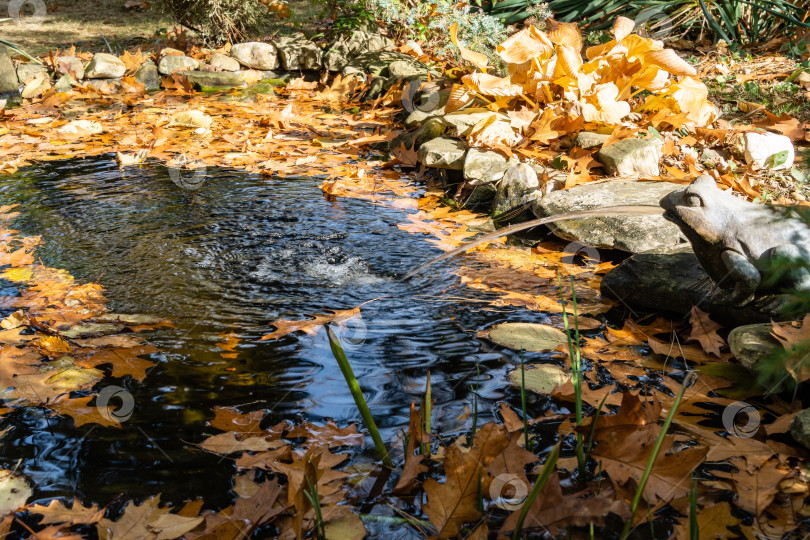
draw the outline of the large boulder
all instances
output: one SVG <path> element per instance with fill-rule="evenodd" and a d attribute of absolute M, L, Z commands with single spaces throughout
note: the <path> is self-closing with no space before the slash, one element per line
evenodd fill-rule
<path fill-rule="evenodd" d="M 281 62 L 282 68 L 286 70 L 320 70 L 322 66 L 322 51 L 316 44 L 306 38 L 303 33 L 297 33 L 292 35 L 277 37 L 272 43 L 276 47 Z"/>
<path fill-rule="evenodd" d="M 158 70 L 161 75 L 169 75 L 176 72 L 195 70 L 199 67 L 199 61 L 193 58 L 183 55 L 167 55 L 162 57 L 158 65 Z"/>
<path fill-rule="evenodd" d="M 566 220 L 550 224 L 549 228 L 558 236 L 566 240 L 575 241 L 599 248 L 617 249 L 634 253 L 651 251 L 662 252 L 674 252 L 689 244 L 676 225 L 664 219 L 663 215 L 623 216 L 610 215 L 610 211 L 606 211 L 607 216 L 586 219 Z M 660 199 L 669 193 L 683 187 L 679 184 L 660 182 L 613 181 L 587 184 L 561 191 L 555 191 L 537 201 L 532 207 L 538 219 L 577 211 L 624 205 L 641 205 L 658 207 Z"/>
<path fill-rule="evenodd" d="M 323 67 L 330 71 L 342 71 L 349 63 L 352 59 L 361 54 L 376 51 L 390 51 L 395 48 L 395 44 L 393 40 L 374 32 L 367 32 L 360 30 L 354 30 L 351 35 L 340 38 L 332 44 L 323 56 Z"/>
<path fill-rule="evenodd" d="M 85 77 L 92 79 L 116 79 L 122 77 L 126 72 L 126 65 L 118 57 L 111 54 L 103 53 L 96 53 L 86 67 L 85 72 Z"/>
<path fill-rule="evenodd" d="M 18 79 L 17 74 L 8 52 L 5 46 L 0 45 L 0 94 L 15 92 L 19 89 L 20 84 Z"/>
<path fill-rule="evenodd" d="M 506 169 L 502 179 L 497 185 L 497 189 L 491 212 L 494 219 L 501 222 L 517 223 L 525 221 L 531 218 L 531 211 L 528 206 L 535 200 L 542 196 L 537 175 L 533 168 L 525 163 L 514 163 Z M 523 207 L 522 211 L 518 210 Z"/>
<path fill-rule="evenodd" d="M 243 65 L 256 70 L 274 70 L 279 66 L 279 62 L 277 49 L 271 43 L 255 42 L 247 42 L 233 45 L 230 52 L 231 56 Z"/>
<path fill-rule="evenodd" d="M 462 170 L 464 165 L 464 159 L 468 148 L 465 142 L 456 139 L 444 138 L 436 138 L 422 144 L 418 152 L 418 159 L 424 166 L 443 169 L 456 170 Z"/>
<path fill-rule="evenodd" d="M 610 175 L 651 177 L 659 175 L 659 163 L 661 159 L 661 141 L 657 139 L 637 139 L 632 138 L 619 141 L 598 151 L 595 155 L 596 159 L 603 165 L 606 173 Z"/>

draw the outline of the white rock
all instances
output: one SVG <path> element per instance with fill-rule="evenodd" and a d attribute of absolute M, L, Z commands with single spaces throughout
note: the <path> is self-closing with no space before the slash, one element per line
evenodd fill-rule
<path fill-rule="evenodd" d="M 770 133 L 758 133 L 750 132 L 744 134 L 745 157 L 747 164 L 754 165 L 758 168 L 765 168 L 773 170 L 789 169 L 794 164 L 795 152 L 792 142 L 787 136 Z"/>
<path fill-rule="evenodd" d="M 247 42 L 233 45 L 230 52 L 231 56 L 247 67 L 259 70 L 274 70 L 279 66 L 279 62 L 277 50 L 272 44 L 259 42 Z"/>
<path fill-rule="evenodd" d="M 126 65 L 117 57 L 113 55 L 105 53 L 96 53 L 87 66 L 85 70 L 85 77 L 93 79 L 113 79 L 121 77 L 126 73 Z"/>

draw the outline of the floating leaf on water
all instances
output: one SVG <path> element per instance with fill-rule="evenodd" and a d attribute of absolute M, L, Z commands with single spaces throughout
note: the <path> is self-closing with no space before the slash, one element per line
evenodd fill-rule
<path fill-rule="evenodd" d="M 561 368 L 554 364 L 534 364 L 525 367 L 525 388 L 536 393 L 549 394 L 559 385 L 563 384 L 569 379 L 569 375 Z M 509 379 L 511 383 L 519 387 L 522 385 L 522 378 L 521 369 L 518 368 L 509 373 Z"/>
<path fill-rule="evenodd" d="M 86 338 L 119 333 L 126 327 L 120 325 L 105 323 L 100 323 L 84 322 L 73 326 L 66 330 L 61 332 L 62 335 L 70 339 L 77 338 Z"/>
<path fill-rule="evenodd" d="M 107 313 L 93 317 L 93 321 L 101 322 L 120 323 L 130 325 L 165 325 L 169 323 L 168 320 L 153 315 L 143 314 L 128 314 Z"/>
<path fill-rule="evenodd" d="M 0 515 L 5 515 L 15 511 L 23 506 L 32 494 L 32 490 L 24 478 L 16 475 L 11 470 L 0 470 Z"/>
<path fill-rule="evenodd" d="M 10 281 L 15 282 L 23 282 L 30 281 L 33 277 L 33 270 L 29 267 L 21 267 L 19 268 L 10 268 L 5 270 L 0 276 Z"/>
<path fill-rule="evenodd" d="M 529 352 L 544 352 L 556 349 L 560 345 L 568 342 L 565 332 L 551 326 L 534 323 L 504 323 L 495 326 L 485 333 L 489 339 L 501 345 L 517 350 L 523 350 Z"/>
<path fill-rule="evenodd" d="M 0 321 L 0 326 L 4 329 L 13 329 L 28 323 L 27 317 L 22 310 L 17 312 L 13 313 L 6 318 Z"/>

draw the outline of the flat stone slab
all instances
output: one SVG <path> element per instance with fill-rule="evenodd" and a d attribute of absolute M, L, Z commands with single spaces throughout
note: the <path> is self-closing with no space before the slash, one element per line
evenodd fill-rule
<path fill-rule="evenodd" d="M 651 252 L 675 252 L 689 243 L 676 225 L 668 221 L 661 215 L 644 216 L 615 216 L 563 221 L 551 224 L 549 228 L 563 240 L 576 241 L 599 248 L 617 249 L 633 253 Z M 658 206 L 661 198 L 671 192 L 684 187 L 678 184 L 665 182 L 612 181 L 587 184 L 561 191 L 555 191 L 536 201 L 533 206 L 533 210 L 538 219 L 571 212 L 623 205 L 635 205 Z"/>
<path fill-rule="evenodd" d="M 462 141 L 456 139 L 444 138 L 436 138 L 422 144 L 418 152 L 418 160 L 426 166 L 443 169 L 458 170 L 462 170 L 464 166 L 464 158 L 468 149 L 467 145 Z"/>
<path fill-rule="evenodd" d="M 223 90 L 231 88 L 237 88 L 246 87 L 247 83 L 235 72 L 188 71 L 181 73 L 197 88 L 204 91 L 217 90 Z"/>

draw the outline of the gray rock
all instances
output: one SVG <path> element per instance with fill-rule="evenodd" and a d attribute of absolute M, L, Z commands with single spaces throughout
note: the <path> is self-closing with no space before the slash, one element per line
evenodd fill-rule
<path fill-rule="evenodd" d="M 790 433 L 794 440 L 795 440 L 806 448 L 810 449 L 810 409 L 804 409 L 794 416 L 790 425 Z"/>
<path fill-rule="evenodd" d="M 322 51 L 316 44 L 308 40 L 302 32 L 291 35 L 276 38 L 273 43 L 277 50 L 283 69 L 288 70 L 320 70 L 322 66 Z"/>
<path fill-rule="evenodd" d="M 771 133 L 760 133 L 750 132 L 744 134 L 743 139 L 745 160 L 747 164 L 756 166 L 757 168 L 774 170 L 791 169 L 795 158 L 795 150 L 791 141 L 787 136 Z M 776 166 L 777 160 L 782 162 Z"/>
<path fill-rule="evenodd" d="M 26 83 L 31 79 L 43 73 L 47 73 L 48 72 L 47 68 L 43 65 L 35 63 L 26 63 L 18 65 L 17 69 L 17 77 L 21 83 Z"/>
<path fill-rule="evenodd" d="M 113 79 L 89 79 L 86 83 L 96 88 L 99 88 L 106 85 L 111 85 L 116 91 L 120 89 L 121 83 L 120 84 L 121 78 L 117 78 Z"/>
<path fill-rule="evenodd" d="M 259 42 L 247 42 L 233 45 L 230 52 L 231 56 L 243 65 L 253 69 L 262 70 L 273 70 L 278 68 L 279 62 L 277 50 L 272 44 Z"/>
<path fill-rule="evenodd" d="M 539 188 L 539 182 L 536 173 L 532 167 L 525 163 L 514 163 L 506 170 L 501 181 L 497 185 L 497 190 L 491 213 L 494 219 L 500 221 L 499 217 L 511 212 L 520 207 L 524 206 L 526 210 L 509 217 L 508 222 L 517 223 L 530 219 L 531 211 L 529 205 L 543 195 Z"/>
<path fill-rule="evenodd" d="M 56 65 L 56 72 L 59 74 L 68 74 L 78 81 L 83 79 L 85 72 L 83 63 L 78 57 L 72 56 L 61 56 L 57 58 Z"/>
<path fill-rule="evenodd" d="M 580 131 L 575 137 L 573 142 L 573 146 L 585 149 L 590 149 L 600 147 L 611 135 L 584 131 Z"/>
<path fill-rule="evenodd" d="M 427 66 L 419 62 L 411 56 L 401 53 L 390 51 L 373 51 L 359 54 L 351 58 L 351 61 L 343 68 L 342 73 L 344 75 L 361 72 L 370 74 L 374 76 L 386 77 L 390 77 L 390 65 L 397 62 L 402 62 L 410 64 L 420 74 L 424 74 L 431 73 L 435 76 L 439 76 L 439 73 L 431 71 Z"/>
<path fill-rule="evenodd" d="M 403 133 L 394 138 L 390 144 L 390 148 L 398 149 L 403 146 L 407 149 L 412 149 L 417 150 L 426 142 L 442 136 L 447 127 L 438 119 L 434 118 L 423 124 L 413 131 Z"/>
<path fill-rule="evenodd" d="M 375 51 L 389 51 L 394 49 L 395 45 L 394 41 L 375 32 L 366 32 L 359 30 L 354 30 L 350 36 L 343 37 L 334 42 L 323 56 L 323 67 L 330 71 L 341 71 L 348 65 L 352 58 L 360 54 Z"/>
<path fill-rule="evenodd" d="M 215 52 L 211 57 L 208 65 L 216 71 L 232 72 L 239 71 L 241 67 L 237 60 L 219 52 Z"/>
<path fill-rule="evenodd" d="M 126 65 L 116 56 L 105 53 L 96 53 L 88 64 L 85 69 L 85 77 L 92 79 L 114 79 L 122 77 L 126 72 Z"/>
<path fill-rule="evenodd" d="M 497 191 L 495 184 L 488 183 L 474 186 L 472 192 L 463 202 L 462 207 L 471 211 L 485 213 L 490 213 L 492 205 L 496 195 Z"/>
<path fill-rule="evenodd" d="M 406 128 L 411 129 L 420 125 L 431 118 L 440 117 L 444 115 L 444 107 L 442 107 L 433 111 L 425 111 L 417 109 L 411 112 L 405 120 L 404 124 Z"/>
<path fill-rule="evenodd" d="M 401 60 L 397 60 L 389 64 L 388 68 L 390 77 L 399 78 L 405 78 L 424 73 L 428 70 L 427 66 L 417 66 L 415 62 Z"/>
<path fill-rule="evenodd" d="M 159 75 L 157 66 L 150 60 L 148 60 L 139 68 L 135 75 L 135 81 L 144 84 L 146 91 L 154 91 L 160 89 L 161 85 L 161 80 Z"/>
<path fill-rule="evenodd" d="M 225 90 L 231 88 L 239 88 L 247 86 L 246 82 L 240 77 L 238 73 L 232 72 L 191 71 L 182 73 L 194 87 L 200 90 L 207 91 Z"/>
<path fill-rule="evenodd" d="M 621 302 L 630 308 L 631 312 L 635 310 L 665 311 L 685 316 L 690 313 L 693 303 L 690 291 L 694 288 L 696 295 L 709 294 L 710 286 L 705 284 L 709 277 L 699 266 L 696 256 L 690 250 L 681 253 L 667 254 L 636 254 L 621 263 L 604 277 L 600 285 L 600 291 L 603 296 Z"/>
<path fill-rule="evenodd" d="M 77 85 L 77 81 L 76 81 L 68 74 L 63 74 L 57 81 L 54 85 L 55 89 L 59 92 L 66 92 L 71 90 L 73 86 Z"/>
<path fill-rule="evenodd" d="M 662 215 L 644 216 L 610 216 L 586 219 L 570 220 L 550 224 L 549 228 L 559 237 L 599 248 L 617 249 L 634 253 L 651 251 L 664 252 L 674 252 L 689 244 L 676 225 L 664 219 Z M 577 186 L 567 190 L 553 192 L 537 201 L 532 208 L 538 218 L 553 216 L 570 212 L 620 205 L 635 205 L 658 206 L 661 198 L 671 192 L 683 188 L 679 184 L 660 182 L 613 181 L 602 183 L 594 183 Z"/>
<path fill-rule="evenodd" d="M 724 162 L 728 157 L 725 152 L 721 153 L 721 152 L 710 148 L 706 148 L 701 151 L 700 156 L 700 161 L 704 163 L 707 162 L 716 162 L 720 163 Z"/>
<path fill-rule="evenodd" d="M 659 164 L 661 157 L 661 144 L 659 140 L 643 139 L 631 139 L 622 140 L 598 151 L 595 156 L 598 161 L 603 164 L 606 173 L 610 175 L 629 176 L 659 176 Z"/>
<path fill-rule="evenodd" d="M 158 65 L 158 70 L 161 75 L 169 75 L 175 72 L 195 70 L 199 67 L 199 63 L 196 59 L 183 55 L 168 55 L 162 57 Z"/>
<path fill-rule="evenodd" d="M 17 74 L 8 52 L 5 46 L 0 45 L 0 94 L 15 92 L 19 89 L 20 84 L 18 79 Z"/>
<path fill-rule="evenodd" d="M 736 327 L 729 333 L 727 341 L 734 357 L 746 368 L 753 369 L 762 360 L 772 355 L 776 350 L 784 350 L 780 343 L 771 335 L 772 327 L 771 323 L 747 325 Z"/>
<path fill-rule="evenodd" d="M 518 162 L 515 158 L 511 160 L 499 153 L 494 151 L 477 148 L 471 148 L 467 153 L 464 164 L 464 178 L 472 185 L 494 182 L 503 178 L 506 170 L 512 165 Z M 535 180 L 537 176 L 535 173 Z"/>
<path fill-rule="evenodd" d="M 533 162 L 528 162 L 529 164 L 536 172 L 541 185 L 541 188 L 546 195 L 550 193 L 564 188 L 569 173 L 551 167 L 547 167 Z"/>
<path fill-rule="evenodd" d="M 774 307 L 773 297 L 760 298 L 742 308 L 717 301 L 717 297 L 713 292 L 713 285 L 707 274 L 700 266 L 696 256 L 686 246 L 683 252 L 666 254 L 654 253 L 635 254 L 610 271 L 601 281 L 600 290 L 603 296 L 622 303 L 634 314 L 636 310 L 673 313 L 680 317 L 688 317 L 693 305 L 711 314 L 713 320 L 729 328 L 775 320 L 785 320 L 786 316 Z"/>
<path fill-rule="evenodd" d="M 499 119 L 508 122 L 509 118 L 502 114 L 493 112 L 484 108 L 477 108 L 459 111 L 455 111 L 452 113 L 446 114 L 441 118 L 448 126 L 454 129 L 459 136 L 466 137 L 469 133 L 474 125 L 483 119 L 487 118 L 495 113 Z"/>
<path fill-rule="evenodd" d="M 462 170 L 464 163 L 464 158 L 468 148 L 465 142 L 454 139 L 444 138 L 438 138 L 426 142 L 422 144 L 418 152 L 418 160 L 426 166 L 443 169 Z"/>

